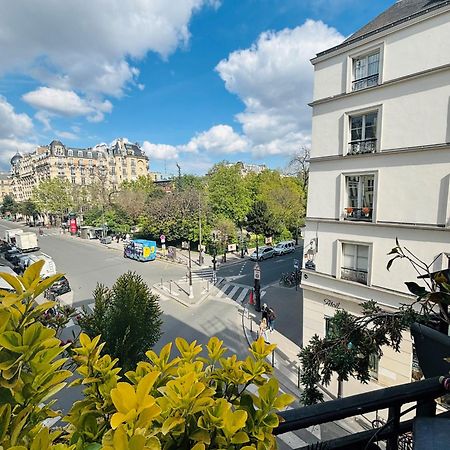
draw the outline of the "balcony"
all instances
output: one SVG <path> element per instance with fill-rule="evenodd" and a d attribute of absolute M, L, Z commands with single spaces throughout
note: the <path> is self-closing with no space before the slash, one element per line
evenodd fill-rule
<path fill-rule="evenodd" d="M 351 450 L 375 449 L 400 450 L 412 449 L 413 442 L 415 450 L 436 449 L 448 449 L 449 441 L 450 411 L 436 415 L 436 399 L 445 395 L 450 384 L 448 379 L 436 377 L 420 381 L 369 392 L 319 404 L 285 411 L 280 414 L 284 419 L 274 431 L 274 435 L 279 435 L 292 431 L 305 429 L 311 426 L 318 425 L 381 410 L 388 409 L 387 422 L 378 421 L 371 425 L 376 428 L 302 447 L 304 449 L 323 449 L 330 450 L 334 449 Z M 402 416 L 415 410 L 415 419 L 401 420 Z M 401 407 L 405 405 L 409 405 L 407 409 Z"/>
<path fill-rule="evenodd" d="M 362 269 L 341 268 L 341 279 L 355 282 L 367 285 L 367 271 L 361 270 Z"/>
<path fill-rule="evenodd" d="M 356 91 L 364 89 L 378 85 L 379 75 L 380 74 L 374 74 L 369 76 L 355 80 L 352 83 L 352 91 Z"/>
<path fill-rule="evenodd" d="M 348 207 L 344 209 L 344 220 L 358 221 L 362 221 L 371 222 L 373 217 L 373 208 L 371 207 L 356 208 L 352 207 Z"/>
<path fill-rule="evenodd" d="M 363 154 L 370 153 L 374 153 L 376 150 L 377 139 L 376 138 L 373 138 L 369 139 L 354 141 L 349 142 L 348 153 L 350 155 Z"/>

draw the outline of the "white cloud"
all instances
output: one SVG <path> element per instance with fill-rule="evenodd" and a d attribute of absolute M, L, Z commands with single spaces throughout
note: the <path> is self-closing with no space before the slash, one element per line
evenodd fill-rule
<path fill-rule="evenodd" d="M 307 20 L 304 24 L 293 29 L 285 29 L 278 32 L 269 31 L 261 34 L 256 42 L 250 48 L 233 52 L 216 66 L 216 70 L 224 81 L 227 90 L 239 96 L 245 106 L 245 110 L 236 116 L 243 129 L 243 138 L 251 143 L 254 154 L 261 156 L 265 154 L 291 154 L 302 145 L 308 144 L 310 140 L 311 112 L 307 104 L 312 98 L 313 70 L 309 60 L 318 52 L 341 42 L 345 38 L 334 29 L 319 21 Z"/>
<path fill-rule="evenodd" d="M 0 18 L 0 52 L 2 56 L 0 63 L 0 74 L 8 72 L 21 72 L 30 75 L 42 83 L 51 87 L 69 91 L 117 96 L 121 95 L 128 84 L 136 85 L 139 72 L 132 62 L 145 57 L 148 52 L 155 52 L 166 58 L 180 46 L 185 46 L 191 37 L 188 28 L 193 13 L 205 6 L 218 7 L 218 0 L 178 0 L 174 3 L 163 0 L 144 1 L 140 0 L 97 0 L 93 2 L 74 0 L 57 1 L 53 0 L 42 0 L 35 2 L 16 0 L 12 2 L 3 2 Z"/>
<path fill-rule="evenodd" d="M 14 139 L 17 136 L 28 136 L 33 130 L 33 124 L 31 119 L 26 113 L 19 114 L 15 112 L 13 106 L 2 96 L 0 96 L 0 138 Z"/>
<path fill-rule="evenodd" d="M 179 157 L 179 153 L 176 147 L 171 145 L 159 144 L 154 144 L 148 141 L 144 141 L 142 147 L 145 152 L 149 155 L 150 159 L 167 160 L 177 159 Z"/>
<path fill-rule="evenodd" d="M 45 87 L 41 87 L 33 91 L 27 93 L 22 96 L 23 100 L 32 106 L 40 110 L 37 114 L 37 119 L 44 123 L 44 126 L 49 127 L 49 118 L 54 114 L 68 117 L 83 116 L 87 116 L 88 120 L 94 122 L 102 121 L 104 117 L 104 113 L 109 113 L 112 109 L 112 105 L 110 101 L 106 100 L 103 101 L 91 100 L 83 98 L 73 91 Z"/>
<path fill-rule="evenodd" d="M 77 135 L 71 132 L 67 131 L 60 131 L 56 130 L 55 132 L 57 136 L 63 139 L 65 139 L 74 140 L 79 138 Z"/>
<path fill-rule="evenodd" d="M 0 138 L 0 168 L 4 171 L 9 171 L 11 167 L 10 164 L 10 160 L 14 154 L 18 151 L 21 153 L 31 152 L 35 150 L 37 146 L 35 143 L 25 141 L 20 139 L 12 138 Z"/>
<path fill-rule="evenodd" d="M 248 142 L 241 136 L 233 131 L 232 127 L 225 125 L 218 125 L 213 127 L 206 131 L 201 133 L 192 138 L 188 144 L 179 147 L 181 151 L 196 153 L 203 151 L 220 154 L 226 154 L 247 151 L 249 148 Z"/>

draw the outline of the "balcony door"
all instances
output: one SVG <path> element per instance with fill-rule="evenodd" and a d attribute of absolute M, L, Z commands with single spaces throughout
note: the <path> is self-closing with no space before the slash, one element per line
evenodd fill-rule
<path fill-rule="evenodd" d="M 348 220 L 372 221 L 373 216 L 374 198 L 374 174 L 370 175 L 354 175 L 345 177 L 346 192 L 345 219 Z"/>
<path fill-rule="evenodd" d="M 352 281 L 367 285 L 368 281 L 369 253 L 369 246 L 365 245 L 345 243 L 342 243 L 342 256 L 341 279 Z"/>

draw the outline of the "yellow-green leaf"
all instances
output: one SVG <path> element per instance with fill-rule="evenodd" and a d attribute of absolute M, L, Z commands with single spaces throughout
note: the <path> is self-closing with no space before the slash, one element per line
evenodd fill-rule
<path fill-rule="evenodd" d="M 181 417 L 169 417 L 169 418 L 165 420 L 162 426 L 161 431 L 165 436 L 168 433 L 174 428 L 179 425 L 184 423 L 185 419 Z"/>

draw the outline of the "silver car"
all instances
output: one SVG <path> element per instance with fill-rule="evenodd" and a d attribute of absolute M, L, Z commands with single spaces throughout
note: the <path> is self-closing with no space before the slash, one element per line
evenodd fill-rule
<path fill-rule="evenodd" d="M 261 261 L 265 259 L 272 258 L 274 255 L 274 251 L 273 247 L 264 246 L 259 248 L 257 253 L 256 251 L 251 254 L 250 259 L 256 261 Z"/>

